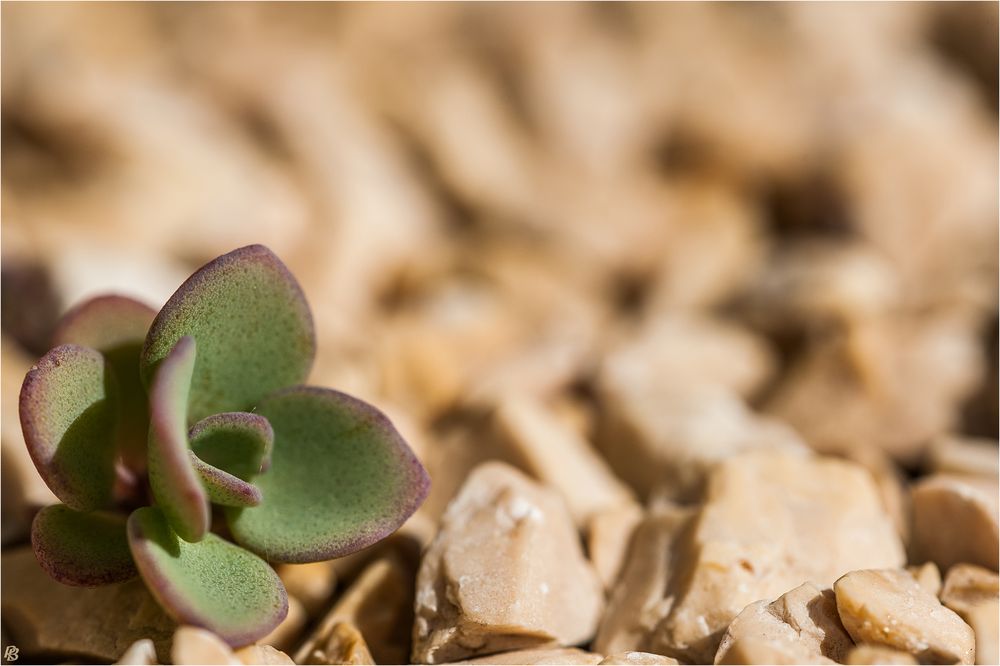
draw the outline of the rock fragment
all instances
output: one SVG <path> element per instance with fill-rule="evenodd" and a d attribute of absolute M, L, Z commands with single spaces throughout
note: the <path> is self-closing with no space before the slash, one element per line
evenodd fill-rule
<path fill-rule="evenodd" d="M 923 663 L 953 663 L 972 664 L 974 660 L 975 641 L 973 631 L 955 612 L 941 605 L 938 599 L 921 587 L 908 572 L 896 569 L 869 570 L 853 571 L 838 579 L 834 586 L 838 610 L 842 621 L 849 634 L 856 642 L 883 646 L 910 653 Z"/>
<path fill-rule="evenodd" d="M 241 666 L 243 662 L 238 659 L 231 648 L 220 638 L 213 633 L 202 628 L 191 626 L 180 626 L 175 633 L 171 653 L 172 663 L 181 666 L 216 665 L 232 665 Z"/>
<path fill-rule="evenodd" d="M 1000 563 L 1000 532 L 998 528 L 998 487 L 996 477 L 991 478 L 938 474 L 919 480 L 911 489 L 912 513 L 912 551 L 917 560 L 931 560 L 944 570 L 958 563 L 970 563 L 997 570 Z"/>
<path fill-rule="evenodd" d="M 330 599 L 334 592 L 337 582 L 336 570 L 331 561 L 324 561 L 302 564 L 283 564 L 277 567 L 277 571 L 289 595 L 295 597 L 301 603 L 307 614 L 312 615 L 317 614 Z"/>
<path fill-rule="evenodd" d="M 588 557 L 606 590 L 610 590 L 617 580 L 623 566 L 633 531 L 643 517 L 642 507 L 633 502 L 598 512 L 592 516 L 587 525 L 586 538 Z"/>
<path fill-rule="evenodd" d="M 263 666 L 294 666 L 294 663 L 288 655 L 268 644 L 253 644 L 240 649 L 235 652 L 236 657 L 246 666 L 262 665 Z"/>
<path fill-rule="evenodd" d="M 996 479 L 1000 473 L 1000 458 L 997 441 L 983 438 L 972 438 L 950 435 L 940 437 L 931 444 L 928 452 L 929 466 L 932 472 L 975 475 Z"/>
<path fill-rule="evenodd" d="M 866 665 L 917 665 L 917 661 L 911 654 L 883 646 L 867 644 L 854 647 L 847 657 L 846 664 L 859 666 Z"/>
<path fill-rule="evenodd" d="M 260 639 L 260 642 L 272 645 L 282 650 L 290 650 L 295 644 L 307 623 L 309 618 L 301 602 L 293 596 L 288 595 L 288 612 L 284 620 L 268 634 Z"/>
<path fill-rule="evenodd" d="M 901 542 L 883 508 L 870 475 L 862 468 L 846 461 L 762 450 L 732 457 L 720 464 L 710 475 L 705 503 L 688 525 L 674 533 L 668 530 L 653 539 L 643 533 L 645 524 L 638 527 L 626 566 L 612 597 L 594 648 L 606 654 L 626 650 L 642 650 L 702 664 L 713 659 L 726 626 L 748 605 L 760 599 L 772 599 L 807 580 L 826 587 L 845 572 L 862 567 L 899 567 L 905 563 Z"/>
<path fill-rule="evenodd" d="M 125 651 L 115 664 L 141 666 L 153 666 L 158 664 L 155 646 L 150 639 L 144 638 L 136 641 Z"/>
<path fill-rule="evenodd" d="M 562 422 L 539 401 L 523 396 L 511 396 L 501 402 L 493 417 L 500 439 L 510 450 L 513 460 L 533 477 L 554 488 L 562 494 L 577 525 L 582 526 L 596 513 L 633 501 L 633 494 L 611 471 L 595 449 L 573 429 Z"/>
<path fill-rule="evenodd" d="M 677 660 L 669 657 L 645 652 L 633 651 L 627 651 L 605 657 L 600 663 L 600 665 L 620 666 L 639 665 L 659 665 L 675 666 L 678 664 Z"/>
<path fill-rule="evenodd" d="M 841 623 L 833 593 L 829 590 L 822 591 L 810 583 L 804 583 L 771 602 L 761 601 L 752 603 L 737 615 L 726 630 L 715 656 L 715 663 L 761 663 L 743 660 L 761 653 L 760 645 L 766 645 L 771 658 L 768 663 L 788 663 L 819 664 L 842 663 L 854 644 Z M 740 645 L 749 640 L 754 645 L 746 650 Z"/>
<path fill-rule="evenodd" d="M 960 564 L 952 567 L 948 572 L 941 595 L 941 600 L 943 604 L 957 613 L 972 627 L 975 633 L 977 664 L 993 664 L 1000 663 L 1000 638 L 998 632 L 1000 609 L 1000 577 L 994 572 L 974 565 Z"/>
<path fill-rule="evenodd" d="M 578 536 L 562 498 L 504 463 L 486 463 L 476 468 L 444 514 L 438 534 L 423 559 L 417 580 L 416 613 L 413 636 L 413 660 L 422 663 L 437 663 L 515 649 L 537 648 L 549 644 L 576 645 L 591 639 L 604 601 L 600 582 L 581 552 Z"/>
<path fill-rule="evenodd" d="M 907 570 L 924 589 L 934 596 L 938 596 L 941 590 L 942 580 L 939 568 L 932 562 L 927 562 L 922 565 L 916 565 L 908 566 Z"/>
<path fill-rule="evenodd" d="M 340 621 L 334 624 L 324 633 L 320 640 L 312 643 L 308 652 L 300 650 L 298 663 L 303 664 L 326 665 L 342 664 L 363 665 L 371 665 L 376 663 L 361 632 L 352 623 Z"/>
<path fill-rule="evenodd" d="M 376 663 L 406 663 L 410 649 L 410 631 L 413 624 L 413 593 L 415 572 L 406 558 L 396 550 L 388 549 L 386 553 L 367 566 L 327 614 L 313 633 L 300 647 L 295 656 L 296 663 L 309 663 L 315 652 L 325 653 L 332 642 L 334 651 L 352 643 L 346 629 L 337 629 L 338 624 L 345 623 L 356 629 L 365 640 Z M 349 653 L 360 653 L 360 645 L 356 650 L 352 648 Z"/>
<path fill-rule="evenodd" d="M 593 665 L 602 663 L 601 655 L 574 648 L 557 648 L 555 649 L 531 649 L 511 651 L 463 661 L 456 663 L 467 664 L 485 664 L 512 666 L 559 665 Z"/>
<path fill-rule="evenodd" d="M 170 639 L 177 625 L 163 611 L 140 580 L 94 588 L 71 587 L 57 582 L 42 571 L 30 547 L 4 552 L 2 559 L 2 617 L 9 639 L 26 654 L 56 654 L 107 662 L 115 662 L 137 639 L 148 638 L 154 642 L 161 663 L 168 663 Z"/>

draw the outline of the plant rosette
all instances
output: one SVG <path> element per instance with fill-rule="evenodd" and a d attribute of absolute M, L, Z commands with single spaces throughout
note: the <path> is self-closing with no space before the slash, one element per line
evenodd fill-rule
<path fill-rule="evenodd" d="M 398 529 L 426 498 L 430 482 L 425 469 L 385 415 L 370 404 L 333 390 L 305 385 L 316 351 L 312 317 L 300 286 L 282 262 L 266 247 L 252 244 L 208 262 L 184 282 L 159 312 L 121 295 L 96 297 L 67 312 L 57 329 L 53 348 L 27 373 L 20 395 L 20 419 L 28 451 L 42 478 L 62 503 L 40 509 L 32 524 L 31 541 L 40 566 L 55 579 L 68 585 L 95 586 L 141 577 L 155 599 L 179 622 L 210 629 L 236 648 L 270 633 L 287 615 L 287 593 L 270 563 L 303 563 L 337 558 L 370 546 Z M 212 505 L 219 507 L 234 543 L 211 532 Z M 152 499 L 152 506 L 138 506 L 139 498 Z"/>

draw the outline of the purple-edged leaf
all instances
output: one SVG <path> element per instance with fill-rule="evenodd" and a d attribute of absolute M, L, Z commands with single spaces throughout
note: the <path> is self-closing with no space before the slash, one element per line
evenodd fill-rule
<path fill-rule="evenodd" d="M 285 618 L 288 607 L 287 594 L 277 574 L 259 557 L 212 534 L 197 543 L 189 543 L 177 537 L 158 508 L 149 507 L 136 510 L 128 519 L 128 536 L 131 549 L 138 570 L 154 597 L 180 623 L 203 627 L 213 631 L 234 647 L 248 644 L 266 635 Z"/>
<path fill-rule="evenodd" d="M 41 509 L 35 516 L 31 529 L 31 542 L 40 565 L 51 577 L 64 584 L 90 587 L 129 580 L 137 575 L 127 540 L 125 517 L 119 514 L 104 512 L 78 512 L 64 505 L 52 505 Z"/>
<path fill-rule="evenodd" d="M 242 412 L 230 412 L 210 416 L 196 423 L 188 433 L 192 451 L 204 462 L 244 480 L 248 480 L 262 471 L 269 465 L 274 436 L 273 431 L 267 419 L 257 414 Z"/>
<path fill-rule="evenodd" d="M 194 468 L 199 476 L 211 502 L 219 505 L 235 507 L 251 507 L 259 505 L 261 500 L 261 491 L 251 483 L 207 463 L 198 458 L 192 450 L 190 454 Z"/>
<path fill-rule="evenodd" d="M 260 507 L 227 510 L 228 523 L 237 542 L 275 562 L 306 562 L 337 558 L 371 545 L 397 529 L 423 503 L 429 489 L 429 479 L 424 468 L 387 418 L 373 406 L 336 391 L 311 387 L 294 387 L 274 394 L 261 402 L 257 411 L 269 420 L 275 432 L 271 469 L 254 480 L 264 494 Z"/>
<path fill-rule="evenodd" d="M 196 271 L 172 296 L 154 320 L 146 339 L 141 362 L 142 371 L 147 380 L 178 339 L 189 334 L 197 340 L 199 351 L 190 397 L 190 414 L 193 421 L 218 412 L 247 410 L 272 391 L 303 382 L 309 373 L 315 351 L 315 341 L 311 315 L 301 289 L 284 264 L 268 249 L 258 244 L 239 249 L 217 258 Z"/>
<path fill-rule="evenodd" d="M 28 372 L 21 389 L 19 406 L 20 420 L 28 451 L 42 478 L 61 501 L 79 511 L 106 507 L 111 501 L 115 475 L 114 468 L 117 412 L 116 387 L 102 355 L 95 350 L 75 345 L 62 345 L 51 350 Z"/>
<path fill-rule="evenodd" d="M 78 305 L 65 314 L 59 323 L 54 336 L 54 345 L 71 343 L 92 348 L 102 353 L 113 370 L 119 389 L 121 405 L 117 448 L 129 466 L 140 471 L 145 468 L 146 445 L 149 422 L 146 394 L 139 375 L 139 357 L 146 334 L 156 314 L 155 310 L 142 303 L 127 297 L 115 295 L 106 295 L 93 298 Z"/>
<path fill-rule="evenodd" d="M 199 541 L 209 529 L 210 513 L 207 495 L 195 470 L 190 457 L 187 435 L 187 408 L 190 385 L 197 354 L 195 340 L 190 337 L 182 337 L 159 366 L 150 389 L 150 424 L 148 458 L 150 484 L 155 498 L 174 531 L 187 541 Z"/>

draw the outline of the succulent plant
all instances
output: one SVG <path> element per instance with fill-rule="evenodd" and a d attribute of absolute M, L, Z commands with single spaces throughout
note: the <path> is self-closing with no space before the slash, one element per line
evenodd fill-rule
<path fill-rule="evenodd" d="M 69 585 L 94 586 L 141 577 L 157 601 L 178 621 L 211 629 L 235 647 L 253 641 L 271 631 L 287 614 L 287 594 L 270 563 L 319 561 L 339 557 L 372 545 L 397 529 L 420 506 L 429 489 L 429 477 L 409 447 L 382 412 L 360 400 L 329 389 L 304 386 L 316 349 L 310 310 L 294 277 L 269 249 L 256 244 L 225 254 L 197 270 L 158 312 L 122 296 L 98 296 L 66 314 L 55 335 L 55 346 L 27 373 L 20 395 L 20 418 L 28 450 L 39 473 L 62 503 L 41 509 L 32 524 L 31 539 L 39 563 L 54 578 Z M 231 541 L 211 532 L 214 504 L 219 515 Z"/>

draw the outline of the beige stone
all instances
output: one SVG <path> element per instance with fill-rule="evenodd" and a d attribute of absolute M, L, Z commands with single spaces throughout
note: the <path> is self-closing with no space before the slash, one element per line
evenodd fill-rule
<path fill-rule="evenodd" d="M 143 638 L 136 641 L 122 654 L 116 664 L 140 666 L 154 666 L 158 664 L 155 645 L 150 639 Z"/>
<path fill-rule="evenodd" d="M 879 645 L 864 644 L 854 647 L 847 657 L 846 664 L 861 666 L 866 665 L 917 665 L 917 660 L 909 653 Z"/>
<path fill-rule="evenodd" d="M 643 509 L 637 504 L 633 502 L 604 510 L 593 515 L 587 525 L 586 536 L 587 552 L 590 561 L 601 580 L 606 590 L 611 590 L 619 576 L 624 563 L 632 533 L 643 517 Z"/>
<path fill-rule="evenodd" d="M 936 564 L 932 562 L 927 562 L 919 566 L 915 565 L 908 566 L 907 570 L 924 589 L 934 596 L 938 596 L 941 590 L 942 580 L 940 571 Z"/>
<path fill-rule="evenodd" d="M 974 630 L 976 643 L 976 664 L 993 664 L 1000 663 L 1000 652 L 998 630 L 1000 623 L 1000 578 L 995 572 L 974 565 L 960 564 L 949 569 L 941 595 L 941 600 L 944 605 L 958 613 Z"/>
<path fill-rule="evenodd" d="M 997 478 L 991 478 L 938 474 L 920 480 L 911 487 L 912 515 L 912 548 L 915 559 L 933 561 L 943 570 L 961 562 L 977 564 L 997 571 L 1000 548 L 1000 533 L 998 529 L 998 489 Z"/>
<path fill-rule="evenodd" d="M 892 521 L 904 544 L 909 543 L 910 533 L 910 518 L 909 495 L 902 474 L 894 460 L 884 451 L 874 447 L 861 445 L 853 447 L 845 452 L 845 457 L 865 467 L 873 477 L 883 506 Z"/>
<path fill-rule="evenodd" d="M 841 623 L 833 593 L 829 590 L 822 591 L 810 583 L 804 583 L 771 602 L 760 601 L 750 604 L 734 618 L 724 634 L 715 657 L 715 663 L 735 663 L 730 651 L 740 654 L 746 653 L 738 644 L 749 639 L 756 643 L 765 643 L 775 656 L 781 655 L 780 663 L 824 664 L 841 663 L 854 644 Z"/>
<path fill-rule="evenodd" d="M 549 644 L 575 645 L 591 639 L 604 601 L 599 579 L 582 555 L 578 536 L 562 498 L 504 463 L 487 463 L 476 468 L 443 516 L 439 533 L 423 558 L 417 581 L 416 614 L 413 636 L 413 661 L 435 663 L 514 649 L 534 648 Z"/>
<path fill-rule="evenodd" d="M 410 632 L 413 622 L 413 594 L 415 573 L 409 562 L 399 552 L 390 549 L 365 568 L 360 575 L 338 600 L 306 641 L 300 646 L 295 655 L 295 662 L 305 663 L 315 651 L 340 650 L 361 654 L 360 648 L 350 648 L 354 643 L 344 628 L 336 629 L 338 624 L 346 624 L 359 631 L 377 663 L 406 663 L 409 654 Z"/>
<path fill-rule="evenodd" d="M 542 665 L 592 665 L 602 663 L 602 656 L 575 648 L 557 648 L 553 649 L 527 649 L 501 653 L 457 662 L 463 664 L 488 664 L 514 666 L 521 665 L 527 666 Z"/>
<path fill-rule="evenodd" d="M 677 660 L 670 657 L 644 652 L 633 651 L 627 651 L 607 656 L 599 663 L 602 665 L 619 666 L 638 665 L 671 665 L 675 666 L 678 664 Z"/>
<path fill-rule="evenodd" d="M 754 414 L 732 390 L 716 385 L 676 385 L 672 383 L 652 391 L 624 385 L 601 393 L 606 415 L 598 440 L 602 451 L 615 471 L 645 498 L 658 488 L 666 489 L 678 502 L 698 499 L 703 491 L 705 479 L 716 464 L 743 451 L 759 449 L 806 450 L 796 434 L 783 424 Z"/>
<path fill-rule="evenodd" d="M 352 624 L 348 622 L 336 622 L 325 633 L 321 640 L 316 642 L 311 642 L 308 652 L 301 650 L 298 656 L 298 663 L 303 664 L 328 665 L 342 664 L 365 665 L 371 665 L 376 663 L 361 632 Z"/>
<path fill-rule="evenodd" d="M 928 452 L 928 465 L 932 473 L 944 473 L 978 475 L 994 479 L 1000 474 L 1000 457 L 997 440 L 993 439 L 963 437 L 955 435 L 938 437 L 931 445 Z"/>
<path fill-rule="evenodd" d="M 539 400 L 522 395 L 504 398 L 494 413 L 494 423 L 501 441 L 509 447 L 514 461 L 532 476 L 559 491 L 564 498 L 576 524 L 581 527 L 596 513 L 633 501 L 633 494 L 611 471 L 592 445 L 565 424 Z"/>
<path fill-rule="evenodd" d="M 724 630 L 745 606 L 762 598 L 774 598 L 806 580 L 828 587 L 841 574 L 861 566 L 902 566 L 905 558 L 899 538 L 882 508 L 870 475 L 857 465 L 840 460 L 775 452 L 752 452 L 733 457 L 720 464 L 711 475 L 704 504 L 690 524 L 672 537 L 659 537 L 668 542 L 641 558 L 640 525 L 624 572 L 605 615 L 595 649 L 607 653 L 631 649 L 668 655 L 683 661 L 708 662 L 713 658 Z M 647 572 L 637 563 L 632 573 L 633 562 L 646 561 Z"/>
<path fill-rule="evenodd" d="M 677 541 L 688 527 L 695 513 L 693 509 L 664 505 L 653 508 L 635 528 L 619 578 L 611 593 L 593 648 L 601 653 L 612 654 L 641 650 L 647 643 L 646 639 L 662 616 L 668 612 L 673 600 L 664 598 L 672 569 L 674 553 L 678 546 Z"/>
<path fill-rule="evenodd" d="M 175 633 L 171 650 L 172 663 L 181 666 L 214 665 L 243 665 L 242 661 L 238 659 L 231 648 L 219 637 L 215 634 L 202 628 L 190 626 L 180 626 Z"/>
<path fill-rule="evenodd" d="M 285 666 L 289 665 L 294 666 L 294 663 L 288 655 L 268 644 L 254 644 L 241 648 L 235 652 L 236 657 L 246 666 L 262 665 L 267 666 Z"/>
<path fill-rule="evenodd" d="M 332 597 L 337 585 L 336 569 L 330 561 L 301 564 L 281 564 L 276 570 L 284 585 L 289 595 L 294 597 L 301 603 L 307 614 L 312 615 L 319 614 Z"/>
<path fill-rule="evenodd" d="M 39 566 L 30 547 L 4 552 L 2 556 L 2 617 L 9 639 L 26 654 L 49 653 L 71 655 L 109 662 L 116 660 L 137 640 L 147 637 L 154 642 L 160 662 L 169 663 L 169 647 L 176 623 L 166 615 L 140 580 L 94 588 L 73 587 L 61 584 L 50 578 Z"/>
<path fill-rule="evenodd" d="M 293 596 L 289 595 L 288 600 L 288 612 L 285 618 L 269 633 L 259 641 L 274 646 L 281 650 L 290 650 L 295 646 L 302 632 L 310 619 L 301 602 Z"/>
<path fill-rule="evenodd" d="M 855 570 L 839 578 L 834 586 L 839 613 L 844 626 L 855 642 L 885 646 L 912 654 L 922 661 L 932 663 L 955 663 L 972 664 L 974 660 L 975 642 L 973 631 L 956 613 L 942 605 L 936 597 L 928 592 L 906 571 L 900 569 Z"/>

